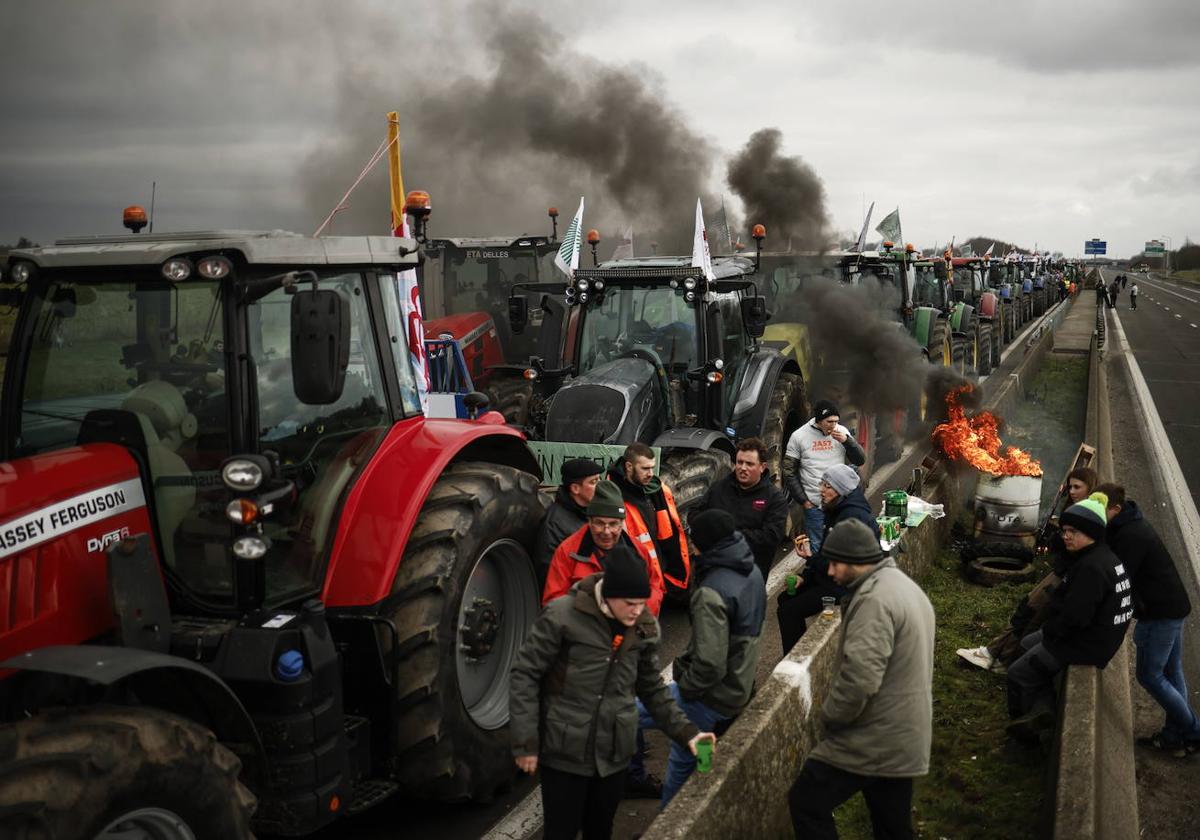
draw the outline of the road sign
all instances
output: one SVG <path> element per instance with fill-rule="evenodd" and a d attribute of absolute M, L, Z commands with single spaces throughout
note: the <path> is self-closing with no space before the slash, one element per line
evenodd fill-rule
<path fill-rule="evenodd" d="M 1107 243 L 1098 239 L 1093 239 L 1084 243 L 1084 251 L 1085 255 L 1099 255 L 1106 254 Z"/>
<path fill-rule="evenodd" d="M 1165 251 L 1164 243 L 1156 240 L 1152 240 L 1145 243 L 1144 252 L 1147 255 L 1151 255 L 1155 254 L 1162 255 Z"/>

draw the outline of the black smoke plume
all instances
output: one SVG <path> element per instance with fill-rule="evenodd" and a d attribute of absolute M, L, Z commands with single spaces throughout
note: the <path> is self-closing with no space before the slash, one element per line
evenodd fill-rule
<path fill-rule="evenodd" d="M 755 132 L 728 165 L 727 182 L 744 204 L 747 225 L 765 224 L 772 250 L 825 251 L 832 236 L 826 211 L 823 184 L 812 168 L 799 157 L 781 156 L 782 134 L 777 128 L 764 128 Z"/>

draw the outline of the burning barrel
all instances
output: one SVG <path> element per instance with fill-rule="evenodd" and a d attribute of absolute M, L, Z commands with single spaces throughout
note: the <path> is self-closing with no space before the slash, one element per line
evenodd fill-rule
<path fill-rule="evenodd" d="M 978 543 L 999 542 L 1016 542 L 1033 549 L 1039 522 L 1039 514 L 1042 480 L 1040 476 L 1010 475 L 1002 476 L 980 474 L 975 493 L 975 515 L 974 536 Z"/>

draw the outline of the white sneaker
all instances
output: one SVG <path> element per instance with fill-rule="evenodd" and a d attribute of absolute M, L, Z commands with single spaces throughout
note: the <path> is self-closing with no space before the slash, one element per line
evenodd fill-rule
<path fill-rule="evenodd" d="M 959 656 L 969 663 L 985 670 L 995 670 L 996 666 L 1000 664 L 991 654 L 986 646 L 982 646 L 977 648 L 963 648 L 956 651 Z"/>

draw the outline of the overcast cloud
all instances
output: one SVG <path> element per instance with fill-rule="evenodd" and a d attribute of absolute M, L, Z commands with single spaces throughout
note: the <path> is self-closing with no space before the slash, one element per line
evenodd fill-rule
<path fill-rule="evenodd" d="M 637 231 L 687 229 L 697 193 L 714 203 L 722 194 L 744 223 L 742 204 L 726 180 L 728 164 L 761 128 L 778 129 L 777 155 L 821 180 L 825 213 L 835 231 L 858 229 L 865 203 L 877 202 L 877 217 L 899 205 L 906 239 L 926 246 L 981 234 L 1077 254 L 1088 237 L 1108 238 L 1111 253 L 1134 254 L 1146 238 L 1168 236 L 1179 246 L 1200 218 L 1200 48 L 1200 4 L 1189 2 L 1012 2 L 819 0 L 811 3 L 558 3 L 244 2 L 0 0 L 6 35 L 0 66 L 6 128 L 0 136 L 0 242 L 118 231 L 120 208 L 149 201 L 151 181 L 158 180 L 155 229 L 282 228 L 312 233 L 383 138 L 386 110 L 400 110 L 407 185 L 433 192 L 439 234 L 503 234 L 545 230 L 548 204 L 570 213 L 580 194 L 588 195 L 588 221 L 609 235 L 630 221 Z M 378 168 L 334 222 L 335 233 L 383 232 L 387 224 L 385 169 Z"/>

